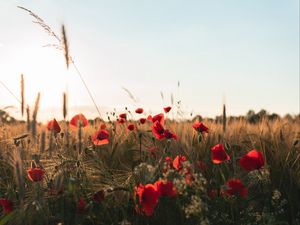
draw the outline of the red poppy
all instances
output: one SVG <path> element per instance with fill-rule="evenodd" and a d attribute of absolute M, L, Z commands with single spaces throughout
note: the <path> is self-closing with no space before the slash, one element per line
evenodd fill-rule
<path fill-rule="evenodd" d="M 222 144 L 219 144 L 215 145 L 215 146 L 211 148 L 212 154 L 211 153 L 212 162 L 216 164 L 223 163 L 221 162 L 230 160 L 230 156 L 226 153 L 224 146 Z"/>
<path fill-rule="evenodd" d="M 207 170 L 207 166 L 205 162 L 202 160 L 198 160 L 196 163 L 197 168 L 202 172 L 206 171 Z"/>
<path fill-rule="evenodd" d="M 159 196 L 159 192 L 157 190 L 156 186 L 152 184 L 146 184 L 145 186 L 141 184 L 140 184 L 135 188 L 134 195 L 135 200 L 138 195 L 139 199 L 139 203 L 136 204 L 136 210 L 138 213 L 145 214 L 146 216 L 150 216 L 153 214 L 156 204 L 157 206 Z"/>
<path fill-rule="evenodd" d="M 225 188 L 224 192 L 229 196 L 236 195 L 238 194 L 242 198 L 247 196 L 248 192 L 248 190 L 246 186 L 242 183 L 240 179 L 233 178 L 229 180 L 225 183 Z"/>
<path fill-rule="evenodd" d="M 54 119 L 48 122 L 47 127 L 48 130 L 53 132 L 55 134 L 60 133 L 61 129 L 58 123 L 55 118 Z"/>
<path fill-rule="evenodd" d="M 152 117 L 152 122 L 155 123 L 156 121 L 160 121 L 159 122 L 163 127 L 164 123 L 164 114 L 162 113 L 160 114 L 158 114 Z"/>
<path fill-rule="evenodd" d="M 193 128 L 198 132 L 203 133 L 208 133 L 208 127 L 207 127 L 201 122 L 197 122 L 193 124 Z"/>
<path fill-rule="evenodd" d="M 123 113 L 119 115 L 119 117 L 125 119 L 126 121 L 127 117 L 127 114 L 125 113 Z"/>
<path fill-rule="evenodd" d="M 172 158 L 168 156 L 166 157 L 165 158 L 165 162 L 172 162 Z"/>
<path fill-rule="evenodd" d="M 167 113 L 173 108 L 169 106 L 167 107 L 165 107 L 163 108 L 165 113 Z"/>
<path fill-rule="evenodd" d="M 122 124 L 126 122 L 126 119 L 122 118 L 119 118 L 117 122 L 118 124 Z"/>
<path fill-rule="evenodd" d="M 99 190 L 101 191 L 96 191 L 98 192 L 94 193 L 93 197 L 92 197 L 95 202 L 100 203 L 104 200 L 105 196 L 105 194 L 103 190 Z"/>
<path fill-rule="evenodd" d="M 4 214 L 8 214 L 13 211 L 13 207 L 12 202 L 7 199 L 3 198 L 0 198 L 0 204 L 3 208 L 3 210 Z"/>
<path fill-rule="evenodd" d="M 74 126 L 75 127 L 79 127 L 79 123 L 82 127 L 86 127 L 88 125 L 88 121 L 84 115 L 82 114 L 78 114 L 74 116 L 70 121 L 70 125 Z"/>
<path fill-rule="evenodd" d="M 165 196 L 172 197 L 176 196 L 177 192 L 176 189 L 171 181 L 166 181 L 158 180 L 160 181 L 156 181 L 154 185 L 156 186 L 157 190 L 158 191 L 160 196 Z"/>
<path fill-rule="evenodd" d="M 134 124 L 129 124 L 127 127 L 127 128 L 129 131 L 133 131 L 135 127 Z"/>
<path fill-rule="evenodd" d="M 144 124 L 146 121 L 146 119 L 144 118 L 140 118 L 139 120 L 141 124 Z"/>
<path fill-rule="evenodd" d="M 176 137 L 178 136 L 172 133 L 168 130 L 165 130 L 163 136 L 168 139 L 173 139 L 177 140 L 178 138 Z"/>
<path fill-rule="evenodd" d="M 93 136 L 92 140 L 95 145 L 101 145 L 108 144 L 109 142 L 109 135 L 108 131 L 104 130 L 99 130 L 99 131 L 95 133 L 94 138 Z"/>
<path fill-rule="evenodd" d="M 34 167 L 36 168 L 31 168 L 27 170 L 28 177 L 31 181 L 35 182 L 39 182 L 43 180 L 45 172 L 42 168 L 38 167 Z"/>
<path fill-rule="evenodd" d="M 262 168 L 264 165 L 264 159 L 262 153 L 257 151 L 258 150 L 254 149 L 253 150 L 249 152 L 244 156 L 240 159 L 240 166 L 245 170 L 249 172 L 250 171 Z"/>
<path fill-rule="evenodd" d="M 152 126 L 152 131 L 155 137 L 160 140 L 164 138 L 164 131 L 165 131 L 163 127 L 159 122 L 160 121 L 157 121 L 153 123 Z"/>
<path fill-rule="evenodd" d="M 134 111 L 138 114 L 142 114 L 144 112 L 143 108 L 138 108 Z"/>
<path fill-rule="evenodd" d="M 173 161 L 173 168 L 174 168 L 178 171 L 182 169 L 183 167 L 182 163 L 186 161 L 186 157 L 184 156 L 180 156 L 178 155 Z"/>
<path fill-rule="evenodd" d="M 152 118 L 153 119 L 151 115 L 150 114 L 147 118 L 147 120 L 152 122 Z"/>
<path fill-rule="evenodd" d="M 77 213 L 83 213 L 85 210 L 85 204 L 86 206 L 84 199 L 82 198 L 80 198 L 77 204 Z"/>

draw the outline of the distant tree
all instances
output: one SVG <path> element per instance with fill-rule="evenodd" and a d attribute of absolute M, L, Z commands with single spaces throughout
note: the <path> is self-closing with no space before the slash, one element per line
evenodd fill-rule
<path fill-rule="evenodd" d="M 249 110 L 246 115 L 248 117 L 255 115 L 255 111 L 253 110 Z"/>
<path fill-rule="evenodd" d="M 249 110 L 246 116 L 247 121 L 250 123 L 254 124 L 258 122 L 259 122 L 260 118 L 257 113 L 256 115 L 254 110 Z"/>
<path fill-rule="evenodd" d="M 278 114 L 274 113 L 270 114 L 272 115 L 268 115 L 268 119 L 273 121 L 281 118 L 280 117 Z"/>
<path fill-rule="evenodd" d="M 15 123 L 16 121 L 16 119 L 10 116 L 6 111 L 2 110 L 0 110 L 0 123 Z"/>
<path fill-rule="evenodd" d="M 259 116 L 260 120 L 261 119 L 267 116 L 268 114 L 266 110 L 263 109 L 261 110 L 256 114 Z"/>

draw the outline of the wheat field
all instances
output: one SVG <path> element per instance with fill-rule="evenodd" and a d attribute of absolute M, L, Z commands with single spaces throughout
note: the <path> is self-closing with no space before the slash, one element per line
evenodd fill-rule
<path fill-rule="evenodd" d="M 208 134 L 199 135 L 192 127 L 195 121 L 177 121 L 165 120 L 164 126 L 177 135 L 177 139 L 156 139 L 152 132 L 153 123 L 148 120 L 145 124 L 128 120 L 124 123 L 93 121 L 86 127 L 71 127 L 68 121 L 60 121 L 61 132 L 56 134 L 44 125 L 38 124 L 35 133 L 24 123 L 12 125 L 1 125 L 1 195 L 6 197 L 12 204 L 12 211 L 2 215 L 1 224 L 149 224 L 299 224 L 300 153 L 299 141 L 299 118 L 293 121 L 282 119 L 273 121 L 263 119 L 255 125 L 243 120 L 228 122 L 224 131 L 224 124 L 206 120 L 202 121 L 209 129 Z M 140 184 L 148 184 L 165 179 L 172 181 L 177 195 L 160 197 L 151 214 L 147 215 L 137 209 L 139 204 L 135 195 L 136 186 Z M 257 170 L 246 172 L 241 169 L 237 161 L 251 149 L 256 149 L 262 153 L 264 160 L 264 166 Z M 223 192 L 225 181 L 233 177 L 240 178 L 248 189 L 248 193 L 245 198 L 235 194 L 227 197 Z M 223 144 L 231 159 L 218 164 L 213 163 L 211 159 L 211 148 L 218 143 Z M 166 157 L 173 159 L 178 155 L 187 157 L 182 166 L 184 170 L 188 169 L 193 178 L 188 183 L 186 173 L 171 167 L 166 173 Z M 94 135 L 101 127 L 109 132 L 109 144 L 95 145 L 92 140 Z M 28 170 L 33 167 L 41 168 L 45 173 L 42 179 L 37 182 L 28 179 Z M 131 131 L 127 129 L 127 124 L 134 124 L 135 128 Z M 101 193 L 99 199 L 95 198 L 95 193 Z"/>

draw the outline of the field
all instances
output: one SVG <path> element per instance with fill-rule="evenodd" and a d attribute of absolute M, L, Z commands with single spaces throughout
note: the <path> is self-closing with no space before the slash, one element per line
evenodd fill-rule
<path fill-rule="evenodd" d="M 197 121 L 174 121 L 167 119 L 168 113 L 162 113 L 157 116 L 149 117 L 143 125 L 138 119 L 148 115 L 138 114 L 133 111 L 132 113 L 111 116 L 111 121 L 105 122 L 98 120 L 88 122 L 82 115 L 75 117 L 70 121 L 53 121 L 47 125 L 28 123 L 2 124 L 0 129 L 1 169 L 0 191 L 2 210 L 0 224 L 214 224 L 300 224 L 300 171 L 299 118 L 270 120 L 264 117 L 254 125 L 243 119 L 222 123 L 204 119 L 201 124 Z M 245 155 L 254 149 L 253 153 Z"/>
<path fill-rule="evenodd" d="M 178 16 L 173 15 L 167 25 L 161 26 L 171 8 L 171 2 L 162 10 L 162 1 L 152 9 L 161 11 L 161 18 L 155 18 L 160 14 L 143 7 L 139 10 L 136 2 L 125 15 L 126 7 L 122 7 L 121 1 L 117 6 L 98 6 L 99 10 L 107 10 L 104 19 L 93 19 L 103 13 L 85 10 L 88 16 L 66 14 L 76 20 L 74 30 L 80 31 L 73 39 L 84 53 L 83 58 L 91 53 L 92 60 L 83 70 L 91 72 L 86 82 L 71 53 L 65 25 L 61 24 L 61 31 L 58 35 L 41 17 L 25 7 L 18 6 L 18 10 L 29 15 L 33 23 L 43 30 L 54 42 L 44 45 L 62 53 L 66 67 L 63 71 L 47 75 L 39 71 L 47 72 L 53 66 L 55 57 L 47 59 L 34 54 L 21 56 L 24 68 L 32 69 L 33 82 L 26 91 L 33 97 L 37 88 L 43 90 L 40 80 L 52 88 L 41 94 L 50 93 L 51 97 L 44 104 L 50 106 L 55 94 L 63 92 L 62 120 L 53 119 L 45 123 L 39 122 L 40 108 L 40 93 L 38 93 L 34 107 L 30 108 L 25 100 L 24 76 L 21 75 L 20 96 L 16 95 L 13 88 L 1 80 L 0 84 L 20 106 L 22 120 L 13 118 L 6 112 L 11 106 L 0 109 L 0 225 L 96 225 L 100 224 L 127 225 L 175 225 L 179 224 L 190 225 L 300 225 L 300 114 L 282 116 L 262 110 L 256 114 L 252 109 L 244 116 L 235 117 L 226 115 L 226 106 L 223 104 L 223 114 L 213 119 L 187 112 L 181 104 L 182 99 L 190 99 L 196 112 L 199 108 L 198 99 L 207 95 L 219 96 L 221 91 L 227 90 L 231 96 L 242 95 L 235 99 L 235 108 L 244 110 L 247 100 L 253 104 L 279 107 L 292 113 L 299 89 L 295 84 L 299 81 L 299 52 L 293 52 L 299 45 L 290 45 L 292 40 L 287 29 L 293 25 L 277 22 L 278 12 L 270 14 L 275 17 L 268 24 L 266 15 L 273 7 L 257 5 L 250 14 L 248 5 L 241 8 L 225 5 L 231 9 L 223 15 L 215 16 L 222 7 L 213 5 L 211 11 L 199 5 L 212 20 L 206 27 L 197 7 L 192 7 L 190 11 L 182 12 L 182 5 L 178 6 Z M 179 94 L 180 80 L 177 84 L 177 94 L 172 94 L 168 105 L 161 91 L 163 106 L 157 113 L 150 114 L 143 109 L 138 99 L 127 89 L 121 86 L 133 102 L 134 107 L 125 107 L 123 111 L 107 112 L 103 117 L 97 103 L 111 104 L 109 96 L 120 99 L 110 83 L 101 84 L 105 80 L 118 81 L 120 74 L 129 83 L 145 88 L 144 93 L 150 93 L 146 86 L 170 89 L 170 84 L 181 72 L 190 94 L 182 98 Z M 5 79 L 12 86 L 15 76 L 7 75 L 18 64 L 15 58 L 23 51 L 27 54 L 32 50 L 19 48 L 36 42 L 36 39 L 17 44 L 21 36 L 7 30 L 12 36 L 6 40 L 15 51 L 0 58 L 12 57 L 5 72 Z M 67 97 L 70 89 L 75 97 L 86 94 L 91 101 L 83 104 L 93 104 L 97 118 L 87 118 L 81 113 L 72 116 L 69 111 Z M 43 2 L 42 9 L 54 12 L 71 8 L 65 7 L 52 8 Z M 71 86 L 70 81 L 75 78 L 84 89 L 85 93 L 78 89 L 78 84 Z M 83 23 L 92 14 L 94 27 L 89 23 Z M 72 77 L 62 76 L 72 66 Z M 273 40 L 278 36 L 281 41 L 287 38 L 280 46 Z M 25 41 L 34 35 L 23 31 Z M 63 91 L 54 90 L 59 84 L 66 87 Z M 282 14 L 286 7 L 280 6 L 280 17 L 285 18 Z M 87 66 L 92 65 L 99 66 L 100 72 Z M 88 8 L 86 4 L 79 7 L 75 12 Z M 214 35 L 215 27 L 218 23 L 220 32 Z M 266 33 L 270 27 L 276 27 L 273 33 Z M 243 21 L 239 18 L 245 16 L 255 15 Z M 214 98 L 205 98 L 207 105 Z M 13 20 L 7 26 L 12 31 Z M 263 11 L 260 19 L 256 11 Z M 229 14 L 232 21 L 224 21 Z M 224 26 L 238 22 L 238 26 Z M 93 35 L 87 34 L 84 30 L 92 31 Z M 76 102 L 75 106 L 82 106 L 82 102 Z M 141 19 L 148 12 L 150 17 Z M 46 69 L 41 62 L 48 62 Z M 176 25 L 172 18 L 181 22 Z M 31 64 L 27 67 L 26 57 Z M 189 16 L 195 9 L 195 16 Z M 252 36 L 258 32 L 260 37 Z M 113 22 L 111 27 L 106 21 Z M 238 30 L 242 34 L 238 39 Z M 7 47 L 0 42 L 0 47 Z M 186 18 L 191 21 L 185 24 Z M 249 23 L 255 20 L 258 24 Z M 281 24 L 284 29 L 277 28 Z M 52 111 L 50 115 L 58 115 Z M 236 13 L 230 12 L 236 8 Z"/>

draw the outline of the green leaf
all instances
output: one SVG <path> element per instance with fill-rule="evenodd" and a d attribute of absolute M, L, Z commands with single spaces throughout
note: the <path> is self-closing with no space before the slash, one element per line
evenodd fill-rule
<path fill-rule="evenodd" d="M 0 219 L 0 225 L 4 225 L 8 222 L 14 217 L 15 213 L 15 211 L 12 212 L 6 215 Z"/>

